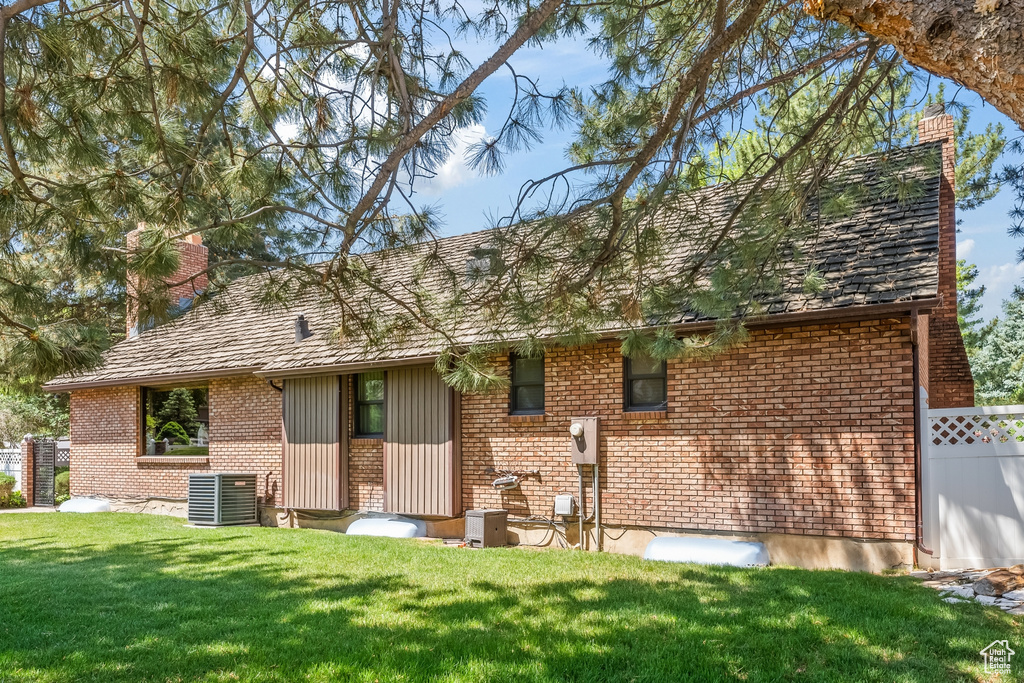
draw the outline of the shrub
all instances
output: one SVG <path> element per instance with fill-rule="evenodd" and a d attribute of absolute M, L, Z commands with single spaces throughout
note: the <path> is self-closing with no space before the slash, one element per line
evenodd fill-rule
<path fill-rule="evenodd" d="M 12 491 L 16 481 L 14 477 L 6 474 L 0 474 L 0 508 L 19 507 L 26 507 L 26 502 L 20 491 Z"/>
<path fill-rule="evenodd" d="M 5 499 L 10 496 L 16 483 L 16 479 L 10 475 L 0 473 L 0 499 Z"/>
<path fill-rule="evenodd" d="M 183 427 L 176 422 L 172 421 L 166 423 L 162 428 L 157 436 L 158 440 L 167 438 L 170 443 L 188 445 L 190 442 L 188 434 Z"/>
<path fill-rule="evenodd" d="M 59 498 L 63 496 L 65 500 L 70 497 L 69 484 L 70 471 L 64 471 L 57 474 L 54 481 L 54 489 L 55 497 Z"/>

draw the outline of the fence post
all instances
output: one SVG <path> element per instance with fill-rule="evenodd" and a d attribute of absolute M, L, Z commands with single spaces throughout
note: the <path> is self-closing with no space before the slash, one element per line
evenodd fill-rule
<path fill-rule="evenodd" d="M 34 440 L 31 434 L 27 434 L 23 439 L 20 446 L 21 450 L 21 466 L 22 470 L 21 483 L 21 492 L 26 501 L 26 505 L 30 507 L 34 505 Z"/>

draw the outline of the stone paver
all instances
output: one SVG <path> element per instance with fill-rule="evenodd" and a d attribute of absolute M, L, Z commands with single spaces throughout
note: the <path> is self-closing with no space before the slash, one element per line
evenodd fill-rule
<path fill-rule="evenodd" d="M 984 596 L 975 594 L 973 586 L 976 581 L 998 569 L 972 569 L 928 572 L 930 571 L 912 571 L 909 575 L 922 581 L 923 585 L 936 589 L 943 595 L 942 600 L 947 603 L 956 604 L 971 600 L 1001 609 L 1012 615 L 1024 615 L 1024 589 L 1008 592 L 999 597 Z"/>

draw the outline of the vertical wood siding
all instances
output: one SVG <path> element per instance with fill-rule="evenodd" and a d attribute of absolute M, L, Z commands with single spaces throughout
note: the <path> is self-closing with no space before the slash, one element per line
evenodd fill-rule
<path fill-rule="evenodd" d="M 341 510 L 343 503 L 342 494 L 347 488 L 341 461 L 339 430 L 341 408 L 338 376 L 332 375 L 297 379 L 285 379 L 284 384 L 283 404 L 284 442 L 283 446 L 284 500 L 285 507 L 315 510 Z"/>
<path fill-rule="evenodd" d="M 454 512 L 455 485 L 454 452 L 452 441 L 452 392 L 430 366 L 389 370 L 387 376 L 385 450 L 385 506 L 387 511 L 411 514 L 452 516 Z"/>

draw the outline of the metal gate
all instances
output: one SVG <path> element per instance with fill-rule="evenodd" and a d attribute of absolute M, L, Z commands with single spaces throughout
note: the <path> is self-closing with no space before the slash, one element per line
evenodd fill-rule
<path fill-rule="evenodd" d="M 923 441 L 926 453 L 923 465 L 924 541 L 934 554 L 928 561 L 942 569 L 973 567 L 1007 566 L 1024 562 L 1024 406 L 992 406 L 966 408 L 929 410 Z"/>
<path fill-rule="evenodd" d="M 40 506 L 53 506 L 55 502 L 55 493 L 54 489 L 55 475 L 56 443 L 52 441 L 41 440 L 33 442 L 34 464 L 33 493 L 33 505 Z"/>

